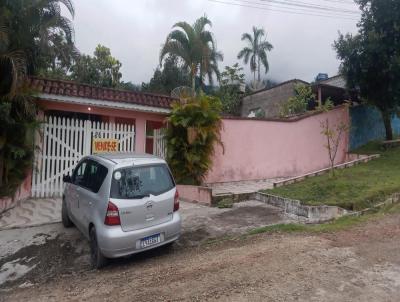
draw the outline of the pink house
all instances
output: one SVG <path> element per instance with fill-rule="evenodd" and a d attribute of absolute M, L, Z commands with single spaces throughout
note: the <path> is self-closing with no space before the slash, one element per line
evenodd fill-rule
<path fill-rule="evenodd" d="M 174 99 L 167 96 L 96 87 L 89 85 L 66 81 L 37 78 L 29 78 L 29 86 L 37 92 L 37 103 L 40 109 L 39 116 L 44 122 L 37 143 L 39 147 L 36 155 L 35 166 L 32 176 L 32 197 L 60 196 L 62 189 L 62 175 L 72 171 L 79 158 L 92 153 L 92 142 L 95 138 L 108 139 L 115 139 L 119 141 L 118 147 L 120 151 L 144 153 L 153 153 L 164 151 L 158 149 L 154 137 L 155 130 L 163 127 L 165 119 L 170 112 L 171 103 Z"/>
<path fill-rule="evenodd" d="M 166 96 L 101 88 L 73 82 L 35 78 L 30 78 L 29 84 L 37 93 L 37 102 L 40 108 L 39 116 L 43 123 L 41 129 L 41 134 L 37 136 L 37 151 L 35 156 L 34 169 L 17 194 L 17 198 L 36 197 L 56 197 L 61 196 L 63 188 L 62 176 L 71 172 L 81 157 L 92 153 L 95 143 L 99 140 L 117 141 L 118 151 L 150 153 L 163 157 L 165 150 L 165 143 L 157 130 L 163 127 L 171 108 L 171 103 L 176 99 Z M 315 112 L 291 119 L 270 119 L 224 118 L 221 137 L 224 147 L 216 146 L 212 167 L 205 180 L 206 184 L 247 180 L 256 180 L 280 177 L 293 177 L 328 167 L 329 160 L 325 146 L 326 138 L 321 132 L 321 122 L 328 120 L 332 126 L 338 123 L 350 124 L 348 106 L 340 106 L 328 112 L 322 113 Z M 342 163 L 347 160 L 348 144 L 347 132 L 341 139 L 335 163 Z M 183 196 L 184 190 L 194 191 L 201 195 L 197 188 L 181 188 Z"/>
<path fill-rule="evenodd" d="M 152 147 L 148 140 L 146 144 L 146 131 L 148 135 L 154 129 L 161 128 L 164 122 L 166 117 L 170 112 L 170 108 L 171 102 L 175 100 L 169 96 L 104 88 L 68 81 L 34 78 L 29 78 L 29 86 L 38 93 L 38 104 L 43 113 L 50 115 L 55 115 L 73 118 L 78 117 L 89 119 L 96 121 L 133 124 L 135 127 L 135 152 L 151 152 Z"/>

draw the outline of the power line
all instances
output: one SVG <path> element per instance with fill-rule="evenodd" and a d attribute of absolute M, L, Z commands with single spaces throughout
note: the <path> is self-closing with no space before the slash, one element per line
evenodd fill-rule
<path fill-rule="evenodd" d="M 326 11 L 320 12 L 322 11 L 315 10 L 312 8 L 296 8 L 283 6 L 279 4 L 259 3 L 254 1 L 244 0 L 230 0 L 228 1 L 233 1 L 245 3 L 253 5 L 261 6 L 265 6 L 269 8 L 289 9 L 289 10 L 297 12 L 310 12 L 319 14 L 323 13 L 324 14 L 339 16 L 351 17 L 355 17 L 347 14 L 349 13 L 343 13 L 331 11 L 324 12 Z"/>
<path fill-rule="evenodd" d="M 300 1 L 292 1 L 288 0 L 284 1 L 276 0 L 261 0 L 259 1 L 265 2 L 278 4 L 288 6 L 299 7 L 311 9 L 320 10 L 331 12 L 344 13 L 355 14 L 359 14 L 359 12 L 354 10 L 345 9 L 331 6 L 321 5 L 313 3 Z M 256 4 L 260 4 L 262 3 L 258 3 Z"/>
<path fill-rule="evenodd" d="M 336 14 L 332 14 L 314 13 L 310 11 L 309 12 L 294 10 L 290 10 L 293 8 L 278 9 L 273 8 L 256 6 L 252 5 L 238 3 L 234 3 L 225 1 L 217 0 L 208 0 L 206 1 L 227 5 L 244 7 L 274 12 L 280 12 L 293 14 L 300 15 L 314 16 L 331 18 L 335 19 L 339 19 L 352 20 L 356 21 L 359 20 L 351 16 L 346 15 L 346 16 Z"/>

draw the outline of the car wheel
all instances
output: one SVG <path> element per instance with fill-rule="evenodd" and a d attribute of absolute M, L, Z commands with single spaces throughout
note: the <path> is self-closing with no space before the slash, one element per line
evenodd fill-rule
<path fill-rule="evenodd" d="M 65 228 L 69 228 L 73 226 L 73 224 L 69 217 L 68 211 L 65 200 L 63 198 L 62 205 L 62 223 Z"/>
<path fill-rule="evenodd" d="M 104 257 L 101 252 L 98 246 L 96 232 L 95 227 L 92 227 L 90 231 L 90 240 L 91 260 L 91 264 L 92 268 L 99 269 L 103 267 L 107 264 L 107 258 Z"/>

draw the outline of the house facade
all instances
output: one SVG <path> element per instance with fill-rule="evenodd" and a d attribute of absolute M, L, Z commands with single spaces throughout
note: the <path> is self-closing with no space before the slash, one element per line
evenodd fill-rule
<path fill-rule="evenodd" d="M 306 82 L 298 79 L 292 79 L 294 80 L 287 81 L 277 85 L 271 88 L 261 90 L 248 95 L 242 99 L 241 116 L 244 117 L 253 117 L 257 115 L 257 112 L 265 112 L 265 118 L 274 118 L 280 116 L 280 109 L 283 104 L 291 97 L 295 95 L 294 89 L 297 84 L 301 84 L 310 85 Z"/>
<path fill-rule="evenodd" d="M 315 96 L 315 105 L 324 103 L 329 97 L 335 106 L 341 105 L 345 100 L 353 99 L 357 96 L 350 96 L 346 88 L 346 82 L 343 76 L 338 75 L 312 84 L 302 80 L 296 79 L 290 80 L 279 84 L 273 87 L 255 92 L 247 96 L 242 99 L 241 116 L 244 117 L 256 117 L 258 113 L 264 112 L 266 118 L 276 118 L 280 116 L 280 111 L 283 104 L 287 102 L 289 98 L 295 96 L 295 86 L 299 84 L 310 85 Z"/>
<path fill-rule="evenodd" d="M 27 83 L 38 94 L 36 99 L 39 109 L 39 118 L 42 122 L 41 133 L 37 135 L 36 144 L 37 145 L 32 179 L 31 196 L 36 197 L 61 196 L 63 187 L 62 176 L 72 172 L 73 168 L 82 156 L 92 154 L 97 146 L 101 146 L 111 141 L 116 151 L 147 153 L 155 154 L 162 156 L 164 151 L 163 140 L 157 137 L 158 129 L 163 127 L 167 116 L 170 112 L 171 104 L 175 99 L 167 96 L 103 88 L 73 82 L 38 78 L 30 78 Z"/>

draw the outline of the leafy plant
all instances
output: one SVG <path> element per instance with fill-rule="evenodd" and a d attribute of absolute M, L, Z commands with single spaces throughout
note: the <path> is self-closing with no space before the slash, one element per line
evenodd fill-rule
<path fill-rule="evenodd" d="M 201 94 L 184 102 L 176 102 L 172 107 L 172 112 L 168 119 L 168 127 L 166 131 L 167 149 L 167 160 L 178 183 L 183 184 L 201 184 L 212 164 L 212 156 L 214 152 L 215 144 L 222 144 L 220 138 L 220 131 L 222 126 L 220 117 L 221 107 L 221 101 L 217 98 Z"/>
<path fill-rule="evenodd" d="M 36 106 L 31 95 L 31 92 L 20 89 L 17 94 L 11 98 L 6 96 L 0 98 L 0 122 L 1 126 L 0 131 L 0 197 L 7 196 L 12 196 L 32 166 L 33 155 L 34 151 L 34 143 L 35 131 L 40 124 L 36 120 Z"/>
<path fill-rule="evenodd" d="M 232 208 L 233 206 L 233 200 L 230 198 L 225 198 L 221 200 L 217 203 L 217 207 L 221 209 L 228 208 Z"/>
<path fill-rule="evenodd" d="M 253 26 L 253 34 L 245 33 L 242 36 L 241 40 L 247 42 L 247 46 L 242 49 L 239 53 L 237 57 L 239 59 L 243 59 L 244 63 L 247 64 L 250 62 L 250 69 L 253 73 L 254 79 L 254 83 L 256 79 L 256 71 L 258 74 L 258 82 L 262 81 L 261 80 L 261 64 L 265 69 L 265 73 L 267 73 L 269 69 L 269 65 L 267 57 L 267 51 L 271 51 L 273 48 L 272 44 L 268 42 L 265 38 L 266 34 L 264 29 Z"/>
<path fill-rule="evenodd" d="M 323 146 L 327 149 L 330 163 L 330 167 L 331 175 L 334 176 L 334 166 L 337 153 L 342 137 L 349 129 L 349 125 L 343 122 L 338 123 L 333 125 L 330 123 L 328 118 L 324 119 L 326 120 L 320 122 L 321 128 L 321 134 L 325 135 L 326 141 L 326 145 Z"/>
<path fill-rule="evenodd" d="M 116 88 L 120 85 L 120 81 L 122 76 L 120 69 L 122 66 L 121 62 L 111 55 L 111 50 L 107 47 L 99 44 L 94 51 L 94 56 L 86 55 L 81 55 L 71 68 L 71 79 L 83 83 L 104 87 Z"/>
<path fill-rule="evenodd" d="M 358 91 L 362 99 L 371 104 L 376 106 L 381 112 L 386 132 L 386 140 L 393 140 L 393 134 L 391 120 L 393 115 L 397 112 L 400 102 L 400 83 L 399 79 L 400 75 L 400 28 L 399 24 L 400 16 L 400 2 L 397 0 L 356 0 L 355 2 L 360 5 L 361 15 L 361 21 L 357 24 L 359 32 L 355 35 L 347 34 L 346 35 L 340 34 L 338 39 L 334 44 L 338 57 L 341 61 L 341 72 L 346 78 L 348 88 L 353 89 Z"/>
<path fill-rule="evenodd" d="M 70 20 L 61 14 L 62 7 L 73 16 L 75 11 L 71 0 L 46 0 L 36 1 L 20 0 L 18 1 L 0 1 L 0 135 L 0 196 L 12 196 L 16 189 L 25 178 L 32 164 L 34 149 L 33 138 L 38 125 L 35 119 L 37 109 L 33 99 L 33 92 L 28 90 L 24 85 L 25 75 L 36 75 L 42 70 L 51 69 L 58 62 L 67 62 L 72 54 L 74 48 L 73 41 L 73 30 Z"/>
<path fill-rule="evenodd" d="M 316 110 L 322 112 L 326 112 L 334 108 L 334 104 L 330 97 L 328 97 L 323 104 L 318 105 L 316 108 Z"/>
<path fill-rule="evenodd" d="M 205 15 L 196 20 L 193 26 L 186 22 L 178 22 L 173 26 L 174 30 L 168 35 L 165 43 L 162 47 L 160 54 L 160 62 L 161 64 L 166 55 L 172 55 L 176 56 L 182 60 L 184 64 L 184 67 L 190 70 L 191 85 L 194 90 L 195 88 L 196 75 L 200 75 L 201 82 L 206 75 L 208 78 L 210 83 L 212 83 L 214 73 L 219 79 L 218 61 L 223 61 L 223 56 L 221 52 L 217 51 L 216 44 L 213 34 L 205 28 L 213 26 L 211 22 Z"/>
<path fill-rule="evenodd" d="M 296 84 L 294 89 L 295 95 L 294 97 L 290 97 L 287 102 L 286 102 L 281 106 L 280 115 L 284 117 L 297 114 L 301 114 L 306 112 L 308 103 L 310 100 L 315 98 L 315 96 L 312 92 L 311 86 L 302 84 Z"/>
<path fill-rule="evenodd" d="M 255 117 L 258 118 L 265 118 L 265 110 L 261 108 L 255 111 Z"/>
<path fill-rule="evenodd" d="M 229 66 L 225 66 L 225 70 L 221 73 L 220 84 L 222 86 L 228 86 L 232 85 L 237 87 L 238 85 L 246 83 L 245 82 L 245 75 L 243 72 L 243 67 L 240 67 L 238 63 L 233 64 L 235 65 Z"/>
<path fill-rule="evenodd" d="M 232 67 L 228 66 L 225 66 L 225 70 L 221 73 L 220 86 L 219 90 L 216 94 L 220 99 L 222 103 L 222 112 L 233 115 L 240 115 L 240 102 L 241 96 L 240 85 L 244 84 L 245 75 L 244 75 L 242 66 L 241 68 L 237 62 Z"/>
<path fill-rule="evenodd" d="M 157 68 L 154 73 L 154 74 L 149 83 L 142 83 L 142 90 L 146 92 L 159 93 L 170 94 L 173 89 L 178 87 L 185 86 L 190 86 L 190 78 L 188 69 L 183 66 L 177 56 L 171 55 L 164 60 L 163 64 L 163 68 Z"/>

